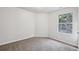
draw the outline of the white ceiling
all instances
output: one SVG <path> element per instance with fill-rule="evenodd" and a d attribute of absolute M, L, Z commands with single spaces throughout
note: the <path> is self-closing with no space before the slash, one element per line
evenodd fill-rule
<path fill-rule="evenodd" d="M 64 7 L 19 7 L 21 8 L 32 12 L 39 13 L 46 13 L 55 11 L 63 8 Z"/>

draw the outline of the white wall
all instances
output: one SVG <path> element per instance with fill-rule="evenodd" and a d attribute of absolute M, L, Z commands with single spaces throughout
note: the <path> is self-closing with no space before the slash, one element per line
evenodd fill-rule
<path fill-rule="evenodd" d="M 77 37 L 78 41 L 78 51 L 79 49 L 79 6 L 78 9 L 78 25 L 77 23 L 78 27 L 77 25 L 78 29 L 77 32 L 78 30 L 78 39 Z"/>
<path fill-rule="evenodd" d="M 36 27 L 35 36 L 40 37 L 48 37 L 48 14 L 44 13 L 40 13 L 36 14 Z"/>
<path fill-rule="evenodd" d="M 35 25 L 34 24 L 35 14 L 19 8 L 0 8 L 0 45 L 3 44 L 4 44 L 15 41 L 28 38 L 31 37 L 35 36 L 34 35 Z"/>
<path fill-rule="evenodd" d="M 77 25 L 78 29 L 77 31 L 79 32 L 79 6 L 78 8 L 78 27 Z"/>
<path fill-rule="evenodd" d="M 77 12 L 78 14 L 78 9 L 76 8 L 64 8 L 64 9 L 53 12 L 49 14 L 49 30 L 48 34 L 49 32 L 49 37 L 59 40 L 65 42 L 75 45 L 77 45 L 77 20 L 78 16 Z M 58 32 L 58 29 L 57 31 L 58 27 L 58 17 L 56 17 L 60 14 L 63 14 L 68 13 L 71 12 L 73 13 L 73 33 L 72 34 L 62 33 Z"/>

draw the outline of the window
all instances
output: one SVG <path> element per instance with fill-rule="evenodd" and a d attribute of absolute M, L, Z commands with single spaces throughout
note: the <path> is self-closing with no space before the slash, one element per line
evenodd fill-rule
<path fill-rule="evenodd" d="M 58 16 L 59 21 L 59 25 L 58 23 L 59 27 L 58 28 L 59 32 L 68 33 L 72 33 L 72 13 L 68 13 L 66 14 L 62 14 Z"/>

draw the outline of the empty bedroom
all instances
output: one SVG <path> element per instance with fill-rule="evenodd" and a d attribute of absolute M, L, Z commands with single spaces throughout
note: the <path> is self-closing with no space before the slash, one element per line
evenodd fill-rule
<path fill-rule="evenodd" d="M 77 51 L 79 50 L 78 47 L 78 36 L 79 32 L 78 29 L 79 31 L 78 21 L 79 23 L 78 19 L 79 15 L 78 16 L 79 10 L 79 8 L 77 7 L 0 7 L 0 51 Z"/>

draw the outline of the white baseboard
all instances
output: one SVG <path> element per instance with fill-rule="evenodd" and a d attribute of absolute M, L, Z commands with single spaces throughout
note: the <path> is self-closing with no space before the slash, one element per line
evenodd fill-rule
<path fill-rule="evenodd" d="M 5 45 L 11 43 L 22 40 L 27 39 L 34 37 L 32 34 L 31 36 L 21 39 L 14 40 L 6 42 L 0 43 L 0 47 L 2 45 Z"/>
<path fill-rule="evenodd" d="M 73 47 L 78 48 L 78 46 L 70 43 L 59 40 L 48 37 L 50 39 L 57 41 L 62 43 Z"/>

